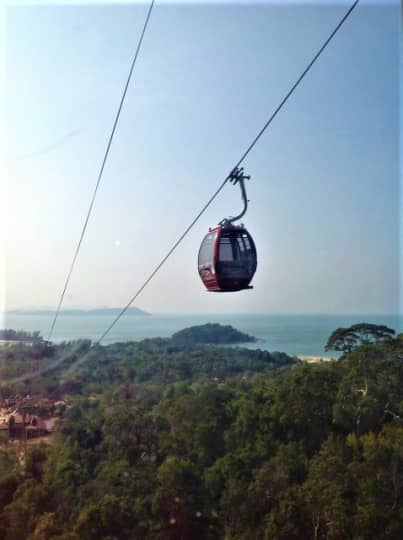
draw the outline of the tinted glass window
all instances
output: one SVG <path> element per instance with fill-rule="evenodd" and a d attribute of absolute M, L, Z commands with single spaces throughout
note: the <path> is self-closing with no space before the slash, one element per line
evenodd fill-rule
<path fill-rule="evenodd" d="M 219 260 L 222 261 L 233 261 L 234 259 L 233 247 L 232 246 L 231 240 L 229 237 L 225 237 L 223 236 L 220 240 L 219 256 Z"/>
<path fill-rule="evenodd" d="M 199 265 L 212 264 L 213 260 L 213 253 L 214 245 L 215 233 L 209 233 L 205 238 L 202 243 L 199 253 Z"/>
<path fill-rule="evenodd" d="M 231 231 L 229 232 L 223 232 L 223 233 L 220 239 L 219 256 L 219 260 L 223 262 L 237 261 L 245 263 L 246 262 L 252 262 L 256 260 L 256 255 L 255 250 L 249 237 L 245 232 L 237 231 Z"/>
<path fill-rule="evenodd" d="M 251 245 L 249 239 L 245 234 L 243 237 L 243 239 L 244 243 L 247 250 L 250 250 L 251 249 Z"/>
<path fill-rule="evenodd" d="M 238 243 L 238 247 L 241 253 L 241 254 L 245 252 L 245 246 L 242 238 L 240 237 L 237 238 Z"/>

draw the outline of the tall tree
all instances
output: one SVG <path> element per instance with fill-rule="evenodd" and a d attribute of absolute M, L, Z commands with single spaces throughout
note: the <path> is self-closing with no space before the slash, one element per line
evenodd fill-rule
<path fill-rule="evenodd" d="M 350 352 L 361 345 L 368 345 L 372 343 L 376 343 L 382 340 L 389 339 L 395 334 L 394 330 L 384 325 L 379 325 L 368 323 L 359 323 L 346 328 L 338 328 L 329 337 L 325 346 L 325 350 L 327 351 L 331 350 L 340 351 L 346 354 Z"/>

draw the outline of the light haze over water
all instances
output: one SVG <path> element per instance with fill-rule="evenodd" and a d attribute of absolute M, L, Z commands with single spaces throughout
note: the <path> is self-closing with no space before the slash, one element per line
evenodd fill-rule
<path fill-rule="evenodd" d="M 106 345 L 114 342 L 139 341 L 146 338 L 161 337 L 170 337 L 173 333 L 186 327 L 213 322 L 231 325 L 241 331 L 257 337 L 260 341 L 241 345 L 251 349 L 260 349 L 285 352 L 292 355 L 311 356 L 337 356 L 331 352 L 325 352 L 324 346 L 331 332 L 339 327 L 346 327 L 359 322 L 367 322 L 386 325 L 392 328 L 398 333 L 403 331 L 403 315 L 296 315 L 204 314 L 156 314 L 147 316 L 131 316 L 123 317 L 102 343 Z M 84 338 L 96 340 L 111 322 L 111 316 L 82 316 L 60 315 L 53 337 L 54 342 Z M 22 315 L 6 314 L 0 317 L 0 327 L 31 331 L 39 330 L 43 336 L 47 335 L 51 320 L 50 316 L 38 315 Z"/>

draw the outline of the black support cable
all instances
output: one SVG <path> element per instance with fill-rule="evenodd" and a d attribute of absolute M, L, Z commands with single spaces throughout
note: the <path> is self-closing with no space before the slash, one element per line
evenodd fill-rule
<path fill-rule="evenodd" d="M 359 0 L 355 0 L 354 2 L 327 39 L 323 44 L 306 68 L 283 99 L 249 146 L 240 159 L 234 168 L 239 167 L 271 123 L 284 105 L 315 62 L 340 28 L 352 12 L 359 2 Z"/>
<path fill-rule="evenodd" d="M 148 10 L 147 14 L 138 43 L 120 102 L 110 135 L 93 194 L 76 248 L 64 285 L 59 301 L 50 329 L 47 340 L 50 341 L 53 334 L 54 328 L 60 312 L 64 299 L 75 265 L 92 211 L 105 166 L 119 119 L 120 115 L 129 85 L 134 69 L 141 47 L 145 33 L 147 28 L 155 0 L 152 0 Z"/>
<path fill-rule="evenodd" d="M 137 291 L 126 305 L 115 318 L 101 336 L 94 344 L 99 344 L 106 336 L 133 303 L 179 245 L 221 191 L 231 176 L 231 173 L 222 183 L 213 195 L 170 249 L 165 256 Z M 359 0 L 356 0 L 342 18 L 333 31 L 320 48 L 314 57 L 296 81 L 270 117 L 248 147 L 231 172 L 242 164 L 245 159 L 292 94 L 324 50 L 359 2 Z"/>
<path fill-rule="evenodd" d="M 129 308 L 136 299 L 148 284 L 170 256 L 175 250 L 202 215 L 205 211 L 210 205 L 219 193 L 224 186 L 228 179 L 225 180 L 214 194 L 201 210 L 164 257 L 127 304 L 116 317 L 102 335 L 95 343 L 100 343 L 118 321 Z"/>

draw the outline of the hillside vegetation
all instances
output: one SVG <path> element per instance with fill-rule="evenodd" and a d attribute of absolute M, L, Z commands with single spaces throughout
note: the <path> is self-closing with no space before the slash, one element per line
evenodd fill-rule
<path fill-rule="evenodd" d="M 157 339 L 93 348 L 88 354 L 88 343 L 81 343 L 80 355 L 87 353 L 86 362 L 73 364 L 71 357 L 62 368 L 35 380 L 19 382 L 19 390 L 49 385 L 48 391 L 69 394 L 72 405 L 65 411 L 57 440 L 51 445 L 33 445 L 23 466 L 18 464 L 12 443 L 3 443 L 0 455 L 0 537 L 9 540 L 118 540 L 279 539 L 401 539 L 403 532 L 403 338 L 399 337 L 359 346 L 338 360 L 309 366 L 285 356 L 262 352 L 206 346 L 181 346 L 170 340 Z M 51 353 L 56 356 L 70 349 L 77 352 L 77 344 L 64 344 Z M 10 384 L 5 391 L 16 391 Z"/>

